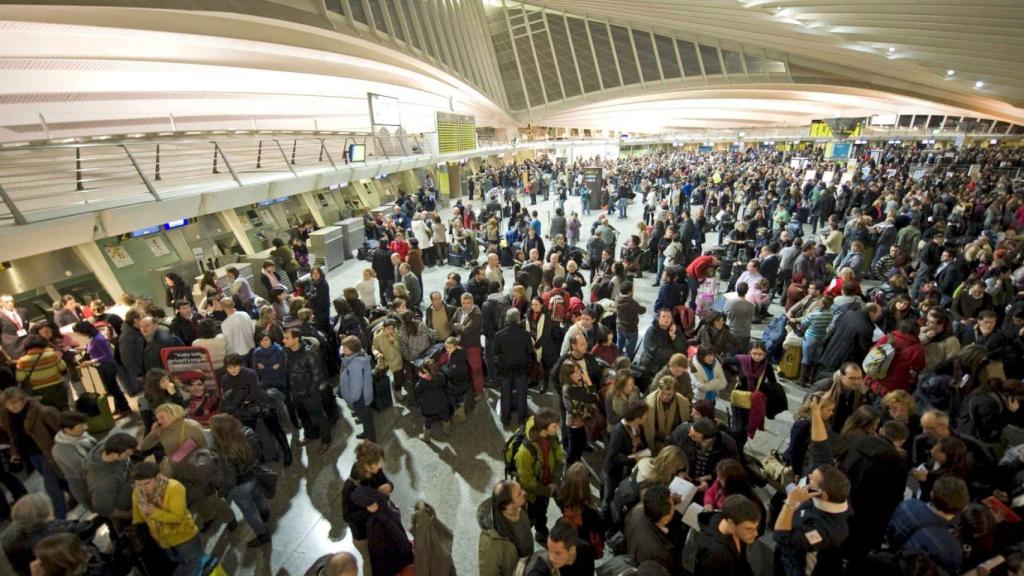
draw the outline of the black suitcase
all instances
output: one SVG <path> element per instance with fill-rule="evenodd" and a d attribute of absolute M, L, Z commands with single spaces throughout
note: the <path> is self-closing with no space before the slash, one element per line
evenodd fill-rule
<path fill-rule="evenodd" d="M 458 254 L 449 252 L 447 260 L 449 266 L 453 266 L 460 267 L 464 265 L 465 259 L 464 254 Z"/>
<path fill-rule="evenodd" d="M 735 262 L 733 258 L 727 257 L 722 259 L 719 268 L 719 278 L 724 281 L 728 281 L 730 279 Z"/>
<path fill-rule="evenodd" d="M 382 372 L 374 375 L 373 382 L 374 398 L 371 407 L 375 412 L 381 412 L 393 406 L 393 400 L 391 388 L 391 382 L 387 372 Z"/>

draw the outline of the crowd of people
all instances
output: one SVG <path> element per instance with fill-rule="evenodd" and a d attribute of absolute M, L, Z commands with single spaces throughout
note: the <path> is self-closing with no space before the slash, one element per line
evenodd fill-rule
<path fill-rule="evenodd" d="M 452 534 L 423 501 L 407 525 L 393 502 L 374 414 L 400 402 L 416 418 L 421 440 L 450 435 L 486 409 L 488 388 L 497 396 L 505 474 L 479 508 L 479 574 L 752 574 L 977 573 L 1021 574 L 1024 500 L 1024 364 L 1024 205 L 1021 186 L 1004 168 L 1021 164 L 1021 152 L 1000 148 L 933 151 L 892 146 L 859 152 L 851 163 L 754 148 L 725 154 L 667 153 L 569 163 L 547 159 L 482 168 L 446 214 L 430 181 L 414 194 L 399 193 L 391 214 L 366 214 L 368 264 L 359 280 L 333 299 L 323 269 L 306 269 L 283 240 L 257 273 L 257 288 L 232 269 L 225 287 L 210 273 L 195 288 L 168 273 L 165 308 L 145 298 L 123 298 L 113 305 L 62 298 L 50 319 L 31 325 L 10 296 L 0 296 L 0 326 L 11 375 L 0 400 L 0 427 L 10 436 L 10 462 L 39 472 L 47 495 L 30 495 L 7 469 L 0 477 L 16 504 L 0 509 L 11 521 L 2 544 L 16 572 L 26 574 L 62 546 L 61 561 L 121 570 L 144 555 L 118 555 L 122 542 L 151 547 L 185 571 L 217 560 L 204 553 L 203 534 L 221 519 L 234 526 L 233 502 L 255 534 L 253 549 L 271 543 L 275 465 L 290 467 L 293 457 L 288 431 L 317 459 L 330 451 L 341 398 L 361 427 L 355 462 L 342 490 L 342 506 L 366 575 L 473 573 L 451 562 Z M 98 439 L 89 434 L 104 416 L 84 411 L 80 373 L 98 374 L 111 421 L 139 417 L 142 435 L 115 430 Z M 218 375 L 216 387 L 166 371 L 160 351 L 181 345 L 205 348 Z M 790 419 L 786 387 L 806 395 L 781 446 L 764 454 L 749 443 L 772 419 Z M 312 573 L 354 574 L 354 558 L 339 553 L 320 560 Z M 101 525 L 118 537 L 113 551 L 87 545 Z M 658 290 L 651 307 L 634 297 L 646 273 Z M 605 170 L 599 190 L 584 183 L 584 167 Z M 424 285 L 426 270 L 445 268 L 444 286 Z M 634 228 L 617 225 L 631 207 L 643 214 Z M 537 210 L 538 196 L 554 201 L 546 223 Z M 66 520 L 77 504 L 94 514 L 90 520 Z M 587 235 L 580 220 L 600 210 Z"/>

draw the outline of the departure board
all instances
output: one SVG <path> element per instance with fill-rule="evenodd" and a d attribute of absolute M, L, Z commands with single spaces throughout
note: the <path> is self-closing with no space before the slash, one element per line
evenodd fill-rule
<path fill-rule="evenodd" d="M 437 112 L 436 117 L 438 144 L 439 153 L 443 154 L 477 149 L 475 118 L 470 115 L 461 115 Z"/>

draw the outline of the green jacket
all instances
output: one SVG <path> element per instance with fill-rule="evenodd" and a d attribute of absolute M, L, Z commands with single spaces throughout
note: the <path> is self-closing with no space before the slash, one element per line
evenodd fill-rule
<path fill-rule="evenodd" d="M 525 429 L 526 439 L 524 439 L 515 457 L 518 480 L 522 488 L 526 492 L 527 500 L 532 502 L 539 496 L 551 496 L 549 489 L 541 483 L 542 459 L 539 449 L 529 439 L 534 423 L 534 418 L 530 417 L 527 421 Z M 557 438 L 553 437 L 551 441 L 550 457 L 548 463 L 548 468 L 553 482 L 558 483 L 565 458 L 563 449 Z"/>
<path fill-rule="evenodd" d="M 478 573 L 482 576 L 513 576 L 519 559 L 518 553 L 515 545 L 510 539 L 498 533 L 494 526 L 491 498 L 487 498 L 478 508 L 477 515 L 478 523 L 481 528 L 478 547 Z"/>

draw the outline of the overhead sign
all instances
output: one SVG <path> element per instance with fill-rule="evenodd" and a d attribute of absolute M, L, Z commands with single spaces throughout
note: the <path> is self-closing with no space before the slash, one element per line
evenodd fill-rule
<path fill-rule="evenodd" d="M 368 97 L 372 123 L 377 126 L 400 126 L 400 104 L 397 98 L 380 95 L 378 94 L 368 93 Z"/>

